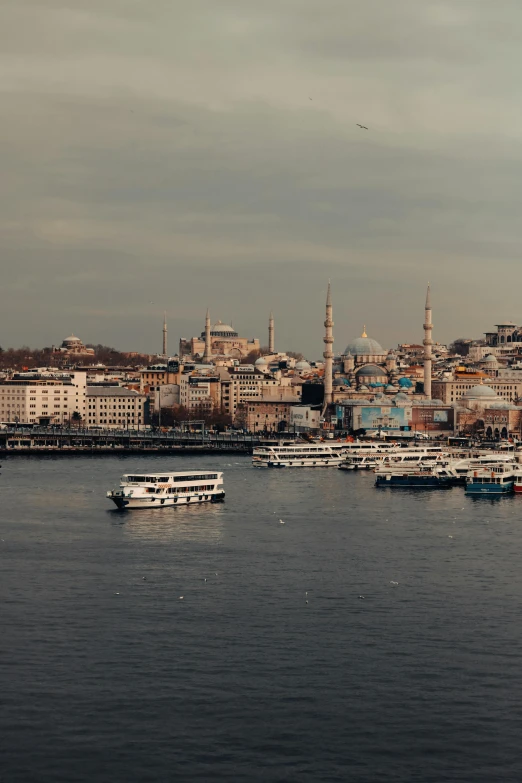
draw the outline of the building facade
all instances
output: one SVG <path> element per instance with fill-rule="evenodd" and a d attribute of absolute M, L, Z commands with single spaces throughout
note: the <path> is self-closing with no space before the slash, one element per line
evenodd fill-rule
<path fill-rule="evenodd" d="M 68 374 L 54 373 L 27 373 L 15 373 L 12 378 L 0 384 L 0 419 L 5 422 L 36 424 L 50 424 L 65 425 L 73 421 L 84 420 L 86 411 L 86 375 L 80 372 Z"/>
<path fill-rule="evenodd" d="M 147 397 L 136 391 L 117 386 L 102 386 L 98 387 L 87 387 L 86 396 L 86 411 L 85 422 L 86 426 L 114 429 L 137 429 L 146 423 Z"/>

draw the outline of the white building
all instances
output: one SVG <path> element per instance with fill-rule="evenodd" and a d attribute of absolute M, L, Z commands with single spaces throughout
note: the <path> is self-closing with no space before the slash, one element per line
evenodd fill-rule
<path fill-rule="evenodd" d="M 42 423 L 59 424 L 67 424 L 81 416 L 81 420 L 85 420 L 86 404 L 85 396 L 86 390 L 85 374 L 78 372 L 68 374 L 44 371 L 15 374 L 11 379 L 0 383 L 0 419 L 5 422 L 27 423 L 34 424 Z"/>
<path fill-rule="evenodd" d="M 117 386 L 97 387 L 87 387 L 86 398 L 86 413 L 85 422 L 86 426 L 97 426 L 110 429 L 136 429 L 145 423 L 145 407 L 147 400 L 146 396 L 136 391 Z"/>

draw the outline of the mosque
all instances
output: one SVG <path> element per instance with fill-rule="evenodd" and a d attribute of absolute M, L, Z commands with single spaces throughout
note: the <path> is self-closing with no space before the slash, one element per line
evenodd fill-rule
<path fill-rule="evenodd" d="M 61 354 L 67 356 L 94 356 L 95 352 L 93 348 L 87 348 L 79 338 L 72 334 L 63 340 L 61 346 L 59 347 L 52 346 L 52 352 Z"/>
<path fill-rule="evenodd" d="M 399 373 L 396 354 L 390 349 L 387 353 L 378 341 L 368 336 L 364 327 L 361 336 L 354 339 L 349 343 L 341 355 L 336 357 L 332 350 L 333 340 L 333 329 L 331 291 L 329 282 L 327 294 L 324 345 L 325 368 L 324 373 L 325 405 L 348 398 L 355 399 L 366 396 L 370 393 L 395 397 L 400 401 L 415 393 L 415 377 Z M 424 332 L 424 397 L 431 400 L 431 349 L 432 345 L 431 332 L 433 328 L 430 289 L 428 285 L 425 307 Z"/>
<path fill-rule="evenodd" d="M 260 342 L 258 338 L 250 338 L 240 337 L 238 332 L 230 325 L 226 324 L 219 320 L 211 327 L 209 310 L 207 310 L 204 330 L 199 337 L 193 337 L 189 339 L 181 338 L 179 345 L 179 357 L 189 356 L 194 359 L 199 357 L 204 361 L 209 361 L 213 357 L 222 357 L 240 359 L 246 356 L 253 351 L 260 351 Z M 273 319 L 271 313 L 272 329 L 273 331 Z"/>

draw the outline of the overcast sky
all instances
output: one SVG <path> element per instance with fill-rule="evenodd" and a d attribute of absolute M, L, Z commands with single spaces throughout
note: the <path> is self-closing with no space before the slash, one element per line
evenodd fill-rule
<path fill-rule="evenodd" d="M 0 239 L 1 277 L 0 342 L 2 346 L 57 344 L 72 331 L 86 342 L 111 344 L 123 350 L 160 351 L 163 309 L 168 311 L 170 352 L 175 353 L 178 337 L 201 333 L 207 305 L 213 320 L 231 321 L 241 334 L 267 342 L 268 312 L 274 308 L 277 349 L 303 350 L 311 359 L 321 356 L 326 283 L 332 278 L 336 351 L 363 329 L 388 348 L 402 341 L 421 341 L 425 287 L 431 280 L 436 340 L 479 336 L 500 320 L 522 321 L 521 279 L 522 201 L 522 5 L 515 0 L 188 0 L 3 0 L 0 9 Z"/>

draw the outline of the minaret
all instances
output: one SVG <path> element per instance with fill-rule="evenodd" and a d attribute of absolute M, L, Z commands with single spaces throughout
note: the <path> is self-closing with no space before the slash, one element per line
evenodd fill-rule
<path fill-rule="evenodd" d="M 431 400 L 432 361 L 431 357 L 432 347 L 432 340 L 431 333 L 433 328 L 432 319 L 432 314 L 430 290 L 430 285 L 428 284 L 425 308 L 425 316 L 423 328 L 424 328 L 425 336 L 423 342 L 425 348 L 424 359 L 424 392 L 427 398 Z"/>
<path fill-rule="evenodd" d="M 211 353 L 210 317 L 208 307 L 207 309 L 205 323 L 205 346 L 203 358 L 203 362 L 208 362 L 211 360 L 212 352 Z"/>
<path fill-rule="evenodd" d="M 332 318 L 331 285 L 329 280 L 328 284 L 326 304 L 325 334 L 324 339 L 325 349 L 323 356 L 325 360 L 324 367 L 324 402 L 325 406 L 332 402 L 333 368 L 333 358 L 332 345 L 334 341 L 332 329 L 334 325 Z"/>
<path fill-rule="evenodd" d="M 269 318 L 269 325 L 268 332 L 269 340 L 268 345 L 270 354 L 275 354 L 274 327 L 274 320 L 273 313 L 271 310 Z"/>
<path fill-rule="evenodd" d="M 163 334 L 163 350 L 162 355 L 166 357 L 167 357 L 167 327 L 166 312 L 164 313 Z"/>

